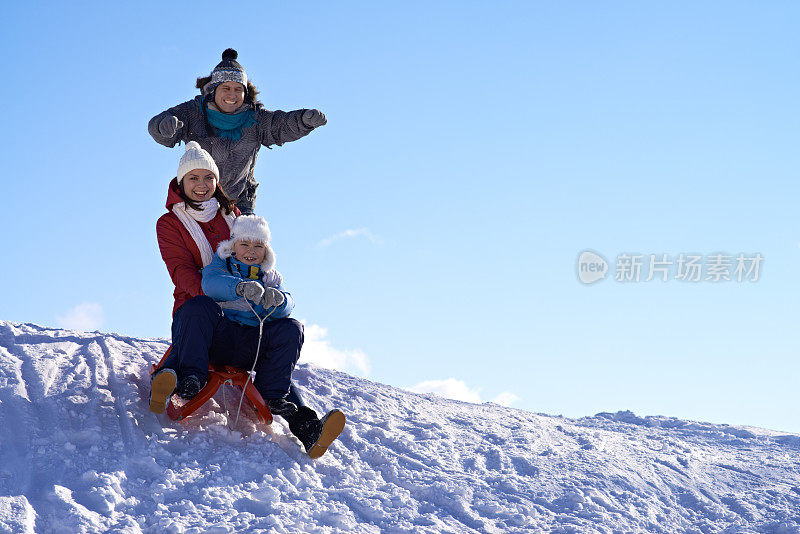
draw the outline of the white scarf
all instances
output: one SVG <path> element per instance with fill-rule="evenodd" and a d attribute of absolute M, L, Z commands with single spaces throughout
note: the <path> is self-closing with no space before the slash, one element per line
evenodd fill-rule
<path fill-rule="evenodd" d="M 219 204 L 216 199 L 200 202 L 201 210 L 195 210 L 190 207 L 186 207 L 185 202 L 180 202 L 173 205 L 172 211 L 178 218 L 190 234 L 195 242 L 200 252 L 204 268 L 213 260 L 213 251 L 209 242 L 199 225 L 198 222 L 209 222 L 214 218 L 219 210 Z M 228 214 L 222 214 L 229 228 L 231 228 L 235 217 L 232 213 Z"/>

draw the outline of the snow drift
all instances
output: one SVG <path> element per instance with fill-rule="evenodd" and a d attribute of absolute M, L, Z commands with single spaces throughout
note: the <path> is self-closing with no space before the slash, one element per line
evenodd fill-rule
<path fill-rule="evenodd" d="M 148 368 L 167 349 L 165 340 L 136 339 L 112 334 L 84 333 L 0 321 L 0 532 L 459 532 L 800 532 L 800 437 L 762 430 L 618 413 L 572 420 L 489 405 L 477 405 L 417 394 L 321 368 L 299 364 L 295 378 L 310 404 L 321 413 L 335 406 L 345 410 L 350 422 L 339 440 L 321 460 L 309 461 L 280 418 L 270 427 L 257 427 L 249 417 L 242 418 L 236 431 L 229 430 L 225 402 L 235 410 L 236 393 L 231 389 L 181 424 L 147 410 Z"/>

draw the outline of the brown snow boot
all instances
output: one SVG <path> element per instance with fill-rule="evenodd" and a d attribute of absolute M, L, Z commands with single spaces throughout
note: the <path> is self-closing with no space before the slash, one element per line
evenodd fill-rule
<path fill-rule="evenodd" d="M 175 389 L 177 381 L 176 373 L 171 369 L 162 369 L 155 374 L 151 380 L 151 388 L 149 404 L 151 412 L 158 414 L 164 413 L 168 401 Z"/>

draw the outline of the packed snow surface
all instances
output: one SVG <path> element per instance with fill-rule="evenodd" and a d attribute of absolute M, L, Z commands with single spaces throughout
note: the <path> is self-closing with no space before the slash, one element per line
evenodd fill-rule
<path fill-rule="evenodd" d="M 421 395 L 321 368 L 299 364 L 295 378 L 310 405 L 322 413 L 336 406 L 346 412 L 349 425 L 323 458 L 311 461 L 279 417 L 270 427 L 257 426 L 247 413 L 231 431 L 238 393 L 232 387 L 182 423 L 148 411 L 149 365 L 160 358 L 168 342 L 0 322 L 0 532 L 213 532 L 761 532 L 800 533 L 800 435 L 658 417 L 639 417 L 627 411 L 575 420 L 526 412 L 489 404 L 478 405 Z"/>

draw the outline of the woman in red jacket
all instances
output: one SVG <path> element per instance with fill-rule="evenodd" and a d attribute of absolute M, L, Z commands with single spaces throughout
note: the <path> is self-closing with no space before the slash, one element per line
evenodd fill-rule
<path fill-rule="evenodd" d="M 155 413 L 163 413 L 171 395 L 175 393 L 187 400 L 197 395 L 204 385 L 195 373 L 181 373 L 182 355 L 189 347 L 182 347 L 180 342 L 192 329 L 186 324 L 193 320 L 192 312 L 182 313 L 185 309 L 195 308 L 209 299 L 203 295 L 201 270 L 210 263 L 219 243 L 230 239 L 233 222 L 239 211 L 218 185 L 219 171 L 212 157 L 197 142 L 191 141 L 186 145 L 186 152 L 180 161 L 177 176 L 170 182 L 166 206 L 168 212 L 159 218 L 156 227 L 160 252 L 175 286 L 172 331 L 173 348 L 170 354 L 153 376 L 151 383 L 150 409 Z M 303 443 L 309 453 L 314 449 L 314 458 L 322 454 L 341 431 L 344 424 L 344 416 L 332 419 L 327 416 L 321 421 L 316 413 L 303 402 L 296 388 L 292 383 L 285 405 L 294 408 L 286 413 L 274 412 L 288 421 L 291 430 Z M 277 287 L 282 283 L 281 274 L 272 269 L 261 280 L 264 286 Z M 297 348 L 298 353 L 303 340 L 300 335 L 300 344 Z"/>
<path fill-rule="evenodd" d="M 230 230 L 234 218 L 240 214 L 234 204 L 217 185 L 217 167 L 212 157 L 193 140 L 186 145 L 186 152 L 180 161 L 177 177 L 170 182 L 166 204 L 168 212 L 158 219 L 156 229 L 160 252 L 175 286 L 173 314 L 190 298 L 202 295 L 200 270 L 210 262 L 219 243 L 230 238 Z"/>

